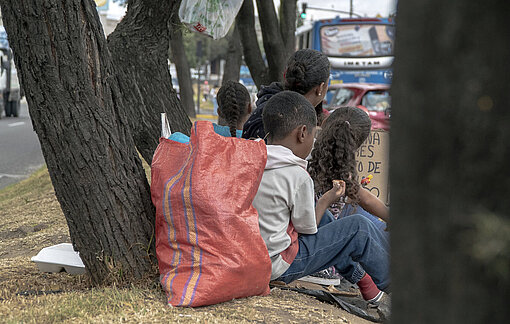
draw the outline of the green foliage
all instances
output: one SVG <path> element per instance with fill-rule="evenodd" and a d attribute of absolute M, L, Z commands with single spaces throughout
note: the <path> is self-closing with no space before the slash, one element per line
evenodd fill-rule
<path fill-rule="evenodd" d="M 213 40 L 212 38 L 193 32 L 187 29 L 183 24 L 181 28 L 183 35 L 183 41 L 187 59 L 190 67 L 195 67 L 199 64 L 203 64 L 207 61 L 211 62 L 217 59 L 225 59 L 227 53 L 228 47 L 228 42 L 226 38 L 222 38 L 217 40 Z M 203 54 L 202 58 L 198 59 L 196 55 L 197 40 L 202 40 L 202 50 Z"/>

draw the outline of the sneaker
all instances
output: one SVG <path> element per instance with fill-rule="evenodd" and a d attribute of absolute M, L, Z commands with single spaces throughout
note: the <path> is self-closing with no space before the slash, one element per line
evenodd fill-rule
<path fill-rule="evenodd" d="M 382 295 L 376 300 L 369 301 L 368 306 L 368 307 L 372 308 L 376 308 L 379 315 L 380 319 L 382 322 L 386 322 L 390 320 L 391 314 L 391 296 L 386 293 L 382 293 Z"/>
<path fill-rule="evenodd" d="M 341 280 L 340 276 L 333 271 L 335 270 L 331 268 L 325 269 L 310 275 L 300 278 L 299 280 L 327 286 L 334 285 L 339 285 Z"/>

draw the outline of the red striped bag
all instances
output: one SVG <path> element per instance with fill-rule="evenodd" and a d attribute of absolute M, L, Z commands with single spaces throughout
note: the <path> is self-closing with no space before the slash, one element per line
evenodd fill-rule
<path fill-rule="evenodd" d="M 271 264 L 266 246 L 259 232 L 258 215 L 252 204 L 262 176 L 267 156 L 264 142 L 223 137 L 215 133 L 211 122 L 199 121 L 194 124 L 189 143 L 184 144 L 162 138 L 153 158 L 151 187 L 152 199 L 156 207 L 156 249 L 160 273 L 160 282 L 167 295 L 168 303 L 174 306 L 197 306 L 208 305 L 243 297 L 268 294 L 271 271 Z"/>

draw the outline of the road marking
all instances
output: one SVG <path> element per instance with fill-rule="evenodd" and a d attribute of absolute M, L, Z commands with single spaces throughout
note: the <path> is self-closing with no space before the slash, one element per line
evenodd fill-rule
<path fill-rule="evenodd" d="M 216 119 L 219 117 L 211 114 L 198 114 L 197 113 L 196 118 L 200 120 L 201 119 Z"/>
<path fill-rule="evenodd" d="M 0 178 L 4 177 L 11 178 L 18 178 L 20 179 L 28 177 L 25 175 L 20 175 L 4 174 L 0 174 Z"/>
<path fill-rule="evenodd" d="M 20 126 L 25 124 L 25 122 L 16 122 L 14 123 L 8 124 L 8 127 L 13 127 Z"/>

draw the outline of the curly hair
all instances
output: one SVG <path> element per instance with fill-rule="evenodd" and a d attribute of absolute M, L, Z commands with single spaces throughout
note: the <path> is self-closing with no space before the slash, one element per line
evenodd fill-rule
<path fill-rule="evenodd" d="M 359 203 L 359 198 L 358 193 L 360 186 L 357 180 L 356 159 L 356 152 L 367 138 L 370 132 L 371 126 L 371 121 L 367 113 L 360 109 L 355 107 L 338 107 L 325 121 L 323 127 L 315 143 L 308 169 L 311 176 L 315 183 L 315 189 L 317 193 L 323 193 L 331 189 L 333 180 L 344 180 L 346 183 L 346 195 L 355 204 Z"/>
<path fill-rule="evenodd" d="M 219 116 L 227 121 L 230 131 L 232 137 L 236 137 L 237 123 L 239 119 L 247 114 L 247 109 L 251 99 L 248 91 L 245 86 L 236 81 L 229 80 L 224 83 L 217 93 L 217 100 L 219 108 L 218 112 Z"/>
<path fill-rule="evenodd" d="M 316 86 L 328 80 L 330 72 L 330 64 L 326 55 L 318 51 L 310 49 L 303 49 L 295 52 L 290 58 L 287 63 L 284 76 L 285 80 L 284 85 L 285 89 L 297 92 L 303 95 L 307 93 Z"/>

